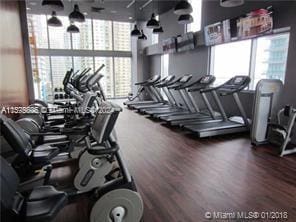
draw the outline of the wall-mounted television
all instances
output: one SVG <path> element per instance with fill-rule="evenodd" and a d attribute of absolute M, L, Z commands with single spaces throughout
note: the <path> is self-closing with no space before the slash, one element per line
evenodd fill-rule
<path fill-rule="evenodd" d="M 272 13 L 273 15 L 272 7 L 269 7 L 265 9 L 258 9 L 246 14 L 233 18 L 229 19 L 209 25 L 204 28 L 205 40 L 205 44 L 208 46 L 224 43 L 237 39 L 243 39 L 255 37 L 264 33 L 271 32 L 273 28 L 273 20 Z"/>
<path fill-rule="evenodd" d="M 162 41 L 162 46 L 164 54 L 165 53 L 175 53 L 177 51 L 176 48 L 176 39 L 175 37 L 171 37 L 171 38 L 166 39 Z"/>
<path fill-rule="evenodd" d="M 273 28 L 273 25 L 272 8 L 270 7 L 266 9 L 260 9 L 252 11 L 245 16 L 238 19 L 237 20 L 238 33 L 237 35 L 238 39 L 242 39 L 254 37 L 264 33 L 271 32 Z"/>
<path fill-rule="evenodd" d="M 178 36 L 177 39 L 177 50 L 178 52 L 182 52 L 194 49 L 195 47 L 194 40 L 194 36 L 193 32 L 189 32 L 181 36 Z"/>
<path fill-rule="evenodd" d="M 230 25 L 230 21 L 229 19 L 224 21 L 209 25 L 204 28 L 205 39 L 205 43 L 208 47 L 209 46 L 217 44 L 220 44 L 225 42 L 229 42 L 231 40 Z"/>

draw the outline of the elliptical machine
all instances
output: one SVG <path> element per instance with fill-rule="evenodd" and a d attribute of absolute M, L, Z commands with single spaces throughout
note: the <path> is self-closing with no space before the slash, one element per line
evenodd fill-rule
<path fill-rule="evenodd" d="M 141 197 L 137 192 L 135 183 L 126 166 L 121 154 L 114 130 L 114 126 L 119 114 L 123 110 L 115 104 L 105 102 L 100 107 L 97 113 L 91 129 L 90 134 L 96 140 L 91 144 L 89 135 L 85 137 L 86 147 L 79 157 L 79 169 L 75 176 L 72 189 L 65 191 L 58 191 L 53 187 L 48 185 L 39 187 L 34 187 L 32 192 L 28 195 L 18 192 L 18 180 L 13 172 L 12 168 L 1 171 L 1 187 L 12 187 L 10 192 L 1 199 L 1 203 L 4 207 L 4 212 L 9 212 L 13 219 L 21 220 L 42 221 L 46 219 L 49 221 L 53 220 L 58 211 L 66 204 L 65 197 L 69 202 L 77 200 L 78 197 L 86 195 L 90 202 L 90 222 L 110 221 L 119 222 L 140 222 L 143 212 L 143 202 Z M 32 207 L 39 203 L 46 208 L 46 213 L 33 209 Z M 118 169 L 118 176 L 112 177 L 114 169 Z M 12 208 L 15 206 L 14 201 L 17 201 L 18 209 Z M 55 203 L 54 204 L 46 205 L 47 200 Z M 6 162 L 1 159 L 1 166 Z M 39 198 L 31 198 L 37 195 L 37 193 Z M 12 199 L 13 203 L 7 205 Z M 114 168 L 115 162 L 118 167 Z M 14 176 L 11 176 L 11 171 Z M 9 168 L 9 166 L 4 167 Z"/>

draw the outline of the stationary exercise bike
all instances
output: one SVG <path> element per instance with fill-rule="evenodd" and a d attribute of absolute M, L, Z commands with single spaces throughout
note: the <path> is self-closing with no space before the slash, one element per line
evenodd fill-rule
<path fill-rule="evenodd" d="M 32 192 L 27 195 L 18 192 L 17 188 L 18 184 L 18 179 L 13 170 L 1 158 L 1 166 L 7 169 L 1 171 L 1 187 L 10 187 L 9 192 L 2 196 L 1 203 L 4 208 L 4 213 L 14 220 L 19 220 L 42 221 L 46 220 L 51 221 L 62 207 L 69 201 L 77 200 L 81 196 L 86 195 L 91 202 L 90 217 L 90 221 L 94 222 L 105 221 L 111 221 L 136 222 L 141 220 L 143 212 L 143 203 L 141 197 L 136 191 L 136 186 L 121 156 L 120 149 L 116 141 L 116 137 L 113 129 L 121 109 L 119 106 L 111 103 L 104 103 L 99 109 L 95 118 L 91 132 L 92 137 L 95 138 L 95 142 L 91 143 L 88 135 L 85 139 L 87 145 L 84 151 L 80 154 L 79 161 L 79 169 L 75 176 L 73 189 L 65 191 L 58 191 L 53 187 L 48 185 L 34 188 Z M 114 161 L 118 167 L 119 176 L 112 177 L 114 169 Z M 17 209 L 13 207 L 17 205 Z"/>

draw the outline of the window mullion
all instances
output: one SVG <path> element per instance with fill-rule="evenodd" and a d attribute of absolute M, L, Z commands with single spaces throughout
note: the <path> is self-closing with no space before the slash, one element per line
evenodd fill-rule
<path fill-rule="evenodd" d="M 49 58 L 50 73 L 48 74 L 50 74 L 51 88 L 51 93 L 53 97 L 52 99 L 54 100 L 54 93 L 53 78 L 52 63 L 52 57 L 50 53 Z M 51 48 L 50 43 L 49 28 L 47 23 L 46 22 L 47 32 L 48 48 L 49 49 Z M 48 17 L 46 14 L 46 19 L 47 21 Z"/>
<path fill-rule="evenodd" d="M 255 85 L 255 75 L 256 59 L 257 43 L 257 39 L 253 39 L 251 43 L 251 51 L 250 55 L 249 72 L 249 76 L 251 79 L 251 85 L 250 83 L 249 89 L 253 90 L 255 86 L 254 83 Z"/>
<path fill-rule="evenodd" d="M 115 87 L 115 60 L 113 55 L 112 57 L 113 71 L 112 75 L 113 75 L 112 81 L 113 79 L 113 90 L 112 88 L 113 93 L 113 97 L 116 97 L 115 90 L 116 92 Z M 114 53 L 114 41 L 115 43 L 114 38 L 114 21 L 112 21 L 111 29 L 112 41 L 112 50 Z"/>

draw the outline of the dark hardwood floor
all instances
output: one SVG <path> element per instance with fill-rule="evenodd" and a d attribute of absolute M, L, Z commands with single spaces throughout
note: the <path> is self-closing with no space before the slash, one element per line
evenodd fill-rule
<path fill-rule="evenodd" d="M 117 131 L 119 143 L 130 170 L 137 184 L 138 189 L 143 198 L 145 206 L 144 215 L 144 222 L 186 222 L 207 221 L 204 216 L 207 211 L 212 212 L 247 212 L 251 211 L 262 212 L 288 212 L 288 221 L 296 221 L 296 154 L 282 158 L 278 157 L 274 148 L 266 146 L 265 147 L 251 148 L 250 141 L 246 135 L 241 135 L 203 139 L 198 139 L 179 129 L 171 129 L 125 108 L 117 123 Z M 81 214 L 82 201 L 76 205 L 67 206 L 58 216 L 57 221 L 86 221 Z M 276 222 L 285 220 L 272 220 Z M 260 221 L 269 221 L 265 219 Z"/>

